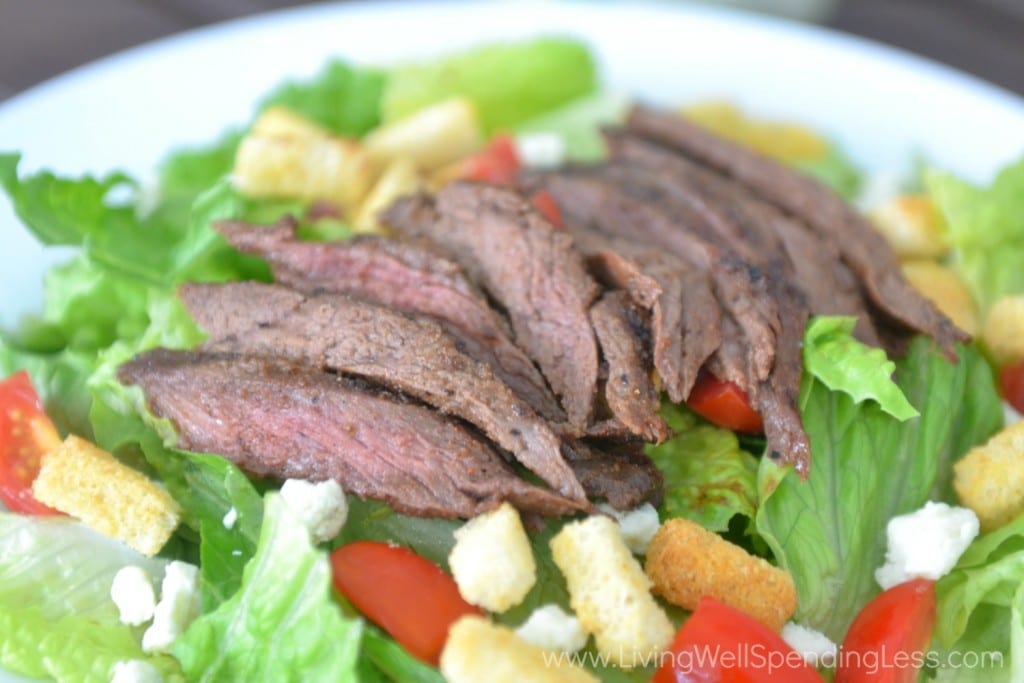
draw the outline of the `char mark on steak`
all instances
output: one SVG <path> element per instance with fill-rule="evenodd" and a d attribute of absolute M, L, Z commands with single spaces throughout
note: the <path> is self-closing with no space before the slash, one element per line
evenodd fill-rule
<path fill-rule="evenodd" d="M 151 410 L 159 417 L 169 419 L 178 433 L 178 446 L 190 451 L 222 454 L 252 475 L 275 478 L 336 479 L 346 491 L 364 498 L 383 500 L 399 512 L 413 515 L 470 518 L 507 500 L 520 509 L 554 517 L 572 513 L 586 507 L 546 489 L 526 483 L 481 439 L 434 411 L 419 405 L 407 403 L 366 387 L 359 382 L 279 360 L 224 354 L 155 350 L 142 354 L 119 369 L 120 381 L 142 387 Z"/>
<path fill-rule="evenodd" d="M 523 198 L 512 190 L 463 182 L 448 184 L 438 194 L 434 206 L 424 197 L 401 199 L 386 212 L 384 222 L 402 234 L 428 238 L 442 247 L 474 281 L 505 309 L 512 323 L 516 342 L 535 360 L 565 409 L 569 423 L 582 434 L 592 419 L 597 386 L 598 364 L 597 344 L 588 317 L 589 307 L 599 293 L 567 231 L 556 229 Z"/>
<path fill-rule="evenodd" d="M 341 295 L 305 295 L 278 285 L 254 283 L 231 283 L 219 285 L 187 284 L 179 292 L 191 314 L 210 335 L 206 349 L 283 358 L 364 378 L 415 397 L 448 414 L 461 417 L 479 429 L 568 499 L 585 501 L 584 491 L 560 454 L 560 440 L 549 425 L 492 373 L 491 368 L 460 351 L 450 336 L 431 319 L 409 317 L 393 310 Z"/>
<path fill-rule="evenodd" d="M 649 442 L 661 443 L 669 437 L 669 428 L 659 413 L 660 401 L 643 358 L 643 354 L 629 309 L 630 304 L 624 291 L 607 292 L 591 307 L 590 318 L 608 369 L 608 374 L 604 387 L 605 400 L 612 414 L 634 434 Z"/>
<path fill-rule="evenodd" d="M 717 137 L 681 117 L 636 107 L 629 114 L 627 126 L 634 133 L 674 149 L 738 181 L 762 199 L 797 217 L 827 240 L 837 244 L 843 260 L 860 279 L 871 302 L 887 316 L 908 328 L 932 336 L 951 358 L 955 355 L 954 343 L 970 339 L 902 277 L 897 259 L 883 237 L 859 214 L 830 189 L 818 181 L 763 156 Z"/>
<path fill-rule="evenodd" d="M 297 239 L 294 219 L 284 219 L 277 226 L 267 227 L 235 222 L 220 222 L 215 227 L 236 249 L 267 259 L 277 283 L 308 293 L 324 291 L 350 295 L 410 314 L 432 317 L 453 336 L 467 354 L 491 366 L 495 374 L 540 414 L 553 422 L 564 422 L 564 414 L 539 372 L 527 355 L 513 343 L 506 322 L 490 307 L 481 293 L 466 278 L 459 267 L 431 245 L 422 241 L 400 241 L 378 236 L 363 236 L 337 242 L 308 242 Z"/>

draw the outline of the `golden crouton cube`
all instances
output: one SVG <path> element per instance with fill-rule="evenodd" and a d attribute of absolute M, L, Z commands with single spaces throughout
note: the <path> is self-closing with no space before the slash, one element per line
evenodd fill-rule
<path fill-rule="evenodd" d="M 1019 422 L 1005 429 L 991 438 L 986 444 L 976 447 L 954 465 L 954 488 L 962 504 L 975 512 L 979 519 L 981 531 L 985 533 L 1007 524 L 1024 512 L 1024 422 Z"/>
<path fill-rule="evenodd" d="M 983 341 L 997 364 L 1002 365 L 1024 360 L 1024 295 L 1001 297 L 990 309 L 985 322 L 982 334 Z"/>
<path fill-rule="evenodd" d="M 642 568 L 625 544 L 616 522 L 607 517 L 596 515 L 584 520 L 567 524 L 550 542 L 554 562 L 565 576 L 570 596 L 570 604 L 584 629 L 594 634 L 598 651 L 611 662 L 624 668 L 646 665 L 669 644 L 674 634 L 674 626 L 650 593 L 650 583 Z"/>
<path fill-rule="evenodd" d="M 947 253 L 949 248 L 944 236 L 944 228 L 940 214 L 931 199 L 923 195 L 903 195 L 877 207 L 871 212 L 869 217 L 876 228 L 887 240 L 897 255 L 904 259 L 915 258 L 919 259 L 938 258 Z"/>
<path fill-rule="evenodd" d="M 502 612 L 522 602 L 536 581 L 536 566 L 529 541 L 517 510 L 506 502 L 493 511 L 475 517 L 454 533 L 456 542 L 449 556 L 449 566 L 463 598 L 492 612 Z"/>
<path fill-rule="evenodd" d="M 931 301 L 960 328 L 972 335 L 976 335 L 980 328 L 977 309 L 973 297 L 960 277 L 952 270 L 934 261 L 926 260 L 913 260 L 902 263 L 902 271 L 909 283 Z"/>
<path fill-rule="evenodd" d="M 314 125 L 291 120 L 292 115 L 272 110 L 269 120 L 264 116 L 241 142 L 237 151 L 232 178 L 235 186 L 243 195 L 256 198 L 282 198 L 329 201 L 347 210 L 353 210 L 366 194 L 375 177 L 375 168 L 364 149 L 358 142 L 318 132 Z"/>
<path fill-rule="evenodd" d="M 380 233 L 385 232 L 378 215 L 400 197 L 414 193 L 420 189 L 421 182 L 414 164 L 409 160 L 404 158 L 393 161 L 385 170 L 361 205 L 354 222 L 355 231 L 361 233 Z"/>
<path fill-rule="evenodd" d="M 797 606 L 797 595 L 792 575 L 749 553 L 690 520 L 672 519 L 665 522 L 649 544 L 646 557 L 646 571 L 654 585 L 654 592 L 672 603 L 689 610 L 694 610 L 702 597 L 709 596 L 745 612 L 778 632 L 793 614 Z"/>
<path fill-rule="evenodd" d="M 483 617 L 465 616 L 450 628 L 440 659 L 440 669 L 446 683 L 524 683 L 599 683 L 596 677 L 575 664 L 565 654 L 549 652 L 520 638 L 510 629 L 491 623 Z"/>
<path fill-rule="evenodd" d="M 163 547 L 179 523 L 181 511 L 176 501 L 162 488 L 137 471 L 123 464 L 110 454 L 90 442 L 71 435 L 59 447 L 42 458 L 40 471 L 33 485 L 33 494 L 42 503 L 77 518 L 96 531 L 120 540 L 147 556 L 153 556 Z"/>
<path fill-rule="evenodd" d="M 432 171 L 465 157 L 480 149 L 484 141 L 475 107 L 469 100 L 458 98 L 443 101 L 425 108 L 408 117 L 375 129 L 368 134 L 364 142 L 370 156 L 374 161 L 382 166 L 398 159 L 408 159 L 423 171 Z"/>

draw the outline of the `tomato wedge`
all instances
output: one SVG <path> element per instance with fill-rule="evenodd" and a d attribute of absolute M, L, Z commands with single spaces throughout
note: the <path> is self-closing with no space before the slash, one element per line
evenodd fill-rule
<path fill-rule="evenodd" d="M 709 597 L 704 597 L 678 632 L 653 679 L 653 683 L 766 683 L 782 681 L 789 683 L 823 683 L 822 677 L 776 633 L 760 622 L 743 612 Z"/>
<path fill-rule="evenodd" d="M 752 406 L 746 393 L 734 383 L 721 380 L 706 370 L 702 370 L 686 402 L 689 407 L 704 418 L 717 425 L 733 431 L 754 434 L 763 433 L 763 418 Z"/>
<path fill-rule="evenodd" d="M 1006 401 L 1019 413 L 1024 413 L 1024 360 L 1015 364 L 1003 367 L 1000 374 L 1000 383 L 1003 396 Z"/>
<path fill-rule="evenodd" d="M 912 683 L 918 679 L 918 671 L 926 660 L 926 649 L 930 642 L 936 616 L 935 582 L 927 579 L 915 579 L 895 586 L 883 592 L 866 605 L 852 622 L 842 646 L 835 677 L 835 683 Z"/>
<path fill-rule="evenodd" d="M 530 199 L 535 208 L 556 228 L 564 228 L 564 224 L 559 206 L 551 193 L 546 190 L 541 190 L 532 195 Z"/>
<path fill-rule="evenodd" d="M 38 515 L 60 514 L 36 500 L 32 493 L 32 484 L 38 474 L 42 456 L 58 447 L 61 441 L 58 432 L 47 415 L 26 371 L 21 371 L 0 382 L 0 500 L 10 511 Z"/>
<path fill-rule="evenodd" d="M 412 655 L 436 667 L 450 626 L 461 617 L 469 614 L 482 615 L 483 611 L 465 601 L 460 595 L 455 581 L 439 567 L 408 548 L 370 541 L 358 541 L 341 546 L 330 554 L 334 586 L 364 615 L 387 632 Z"/>
<path fill-rule="evenodd" d="M 493 138 L 486 148 L 465 160 L 462 167 L 462 177 L 469 180 L 497 184 L 509 184 L 513 182 L 518 174 L 521 167 L 521 163 L 512 136 L 500 134 Z"/>

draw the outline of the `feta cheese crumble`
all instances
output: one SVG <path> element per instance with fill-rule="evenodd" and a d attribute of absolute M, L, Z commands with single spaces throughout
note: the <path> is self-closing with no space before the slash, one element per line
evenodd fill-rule
<path fill-rule="evenodd" d="M 282 499 L 303 524 L 309 529 L 315 543 L 321 543 L 331 540 L 337 536 L 346 521 L 348 512 L 347 503 L 341 486 L 335 480 L 327 480 L 317 483 L 299 479 L 287 479 L 279 492 Z"/>
<path fill-rule="evenodd" d="M 238 518 L 238 513 L 236 507 L 231 507 L 224 516 L 222 520 L 222 523 L 225 529 L 232 530 L 236 523 Z"/>
<path fill-rule="evenodd" d="M 789 621 L 783 627 L 781 634 L 782 638 L 812 666 L 833 666 L 837 660 L 838 650 L 837 645 L 821 632 Z"/>
<path fill-rule="evenodd" d="M 553 168 L 562 164 L 566 155 L 566 145 L 561 136 L 555 133 L 542 132 L 521 134 L 515 138 L 515 145 L 516 151 L 523 165 L 532 168 Z"/>
<path fill-rule="evenodd" d="M 535 609 L 524 623 L 516 629 L 516 634 L 525 641 L 550 651 L 572 653 L 579 652 L 586 644 L 588 635 L 576 617 L 567 613 L 557 604 L 548 604 Z"/>
<path fill-rule="evenodd" d="M 157 669 L 147 662 L 140 660 L 129 660 L 115 663 L 111 683 L 163 683 L 163 678 Z"/>
<path fill-rule="evenodd" d="M 660 526 L 660 520 L 656 509 L 650 503 L 646 503 L 641 506 L 629 511 L 619 511 L 606 504 L 597 505 L 599 510 L 613 517 L 618 523 L 620 532 L 626 544 L 632 553 L 638 555 L 645 554 L 648 546 Z"/>
<path fill-rule="evenodd" d="M 180 561 L 173 561 L 167 566 L 161 588 L 161 597 L 155 608 L 152 625 L 144 632 L 142 644 L 145 653 L 169 653 L 175 641 L 201 612 L 199 585 L 199 572 L 196 566 Z"/>
<path fill-rule="evenodd" d="M 885 564 L 875 571 L 875 579 L 884 590 L 914 578 L 939 579 L 952 569 L 964 551 L 979 532 L 979 519 L 973 511 L 960 507 L 952 507 L 944 503 L 927 502 L 924 507 L 914 512 L 892 518 L 887 525 L 887 551 Z"/>
<path fill-rule="evenodd" d="M 156 604 L 156 599 L 152 577 L 141 567 L 130 565 L 122 568 L 115 574 L 110 591 L 111 598 L 118 608 L 121 622 L 128 625 L 137 626 L 149 621 L 153 617 Z"/>

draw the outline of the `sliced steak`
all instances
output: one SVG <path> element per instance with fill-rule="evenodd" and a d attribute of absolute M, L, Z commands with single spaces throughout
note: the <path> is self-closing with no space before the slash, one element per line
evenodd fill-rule
<path fill-rule="evenodd" d="M 417 398 L 446 413 L 466 419 L 567 498 L 585 501 L 584 491 L 559 453 L 560 441 L 548 424 L 492 373 L 489 367 L 464 354 L 438 324 L 426 318 L 414 319 L 389 309 L 341 295 L 305 295 L 280 286 L 241 282 L 218 285 L 183 285 L 180 295 L 199 325 L 210 333 L 207 349 L 279 357 L 366 378 Z"/>
<path fill-rule="evenodd" d="M 434 212 L 423 198 L 399 200 L 385 215 L 385 222 L 401 233 L 423 236 L 437 243 L 461 265 L 465 272 L 508 312 L 517 343 L 535 360 L 564 407 L 570 424 L 583 431 L 592 418 L 597 383 L 598 365 L 597 346 L 587 313 L 600 289 L 586 271 L 581 255 L 574 249 L 572 237 L 565 230 L 557 230 L 514 191 L 497 187 L 458 182 L 447 185 L 439 192 Z"/>
<path fill-rule="evenodd" d="M 949 355 L 953 354 L 955 341 L 966 341 L 969 337 L 955 326 L 929 301 L 914 289 L 902 275 L 896 258 L 883 237 L 859 214 L 829 188 L 809 177 L 763 156 L 717 137 L 681 117 L 637 107 L 629 115 L 628 128 L 640 135 L 675 149 L 737 180 L 760 197 L 802 220 L 826 239 L 837 245 L 844 261 L 861 280 L 872 303 L 890 317 L 909 328 L 932 336 Z"/>
<path fill-rule="evenodd" d="M 363 236 L 345 241 L 318 243 L 301 241 L 296 238 L 294 221 L 287 218 L 273 228 L 234 222 L 220 222 L 216 227 L 233 246 L 246 253 L 258 255 L 267 260 L 277 282 L 303 292 L 325 291 L 348 294 L 407 313 L 430 316 L 438 321 L 471 356 L 490 365 L 497 376 L 544 417 L 556 422 L 564 421 L 564 414 L 539 372 L 527 355 L 512 342 L 505 322 L 488 304 L 483 296 L 466 278 L 459 267 L 434 248 L 422 242 L 403 242 L 375 236 Z"/>
<path fill-rule="evenodd" d="M 623 291 L 607 293 L 591 307 L 590 318 L 599 342 L 603 357 L 608 365 L 608 376 L 604 386 L 605 400 L 612 414 L 633 433 L 649 442 L 661 443 L 669 437 L 669 427 L 659 414 L 660 400 L 643 359 L 641 347 L 630 318 L 628 297 Z"/>
<path fill-rule="evenodd" d="M 566 458 L 592 500 L 604 499 L 613 507 L 619 510 L 633 509 L 647 501 L 656 506 L 661 503 L 664 492 L 664 478 L 662 473 L 637 444 L 618 445 L 618 450 L 598 450 L 579 442 L 565 448 Z"/>
<path fill-rule="evenodd" d="M 280 361 L 226 354 L 155 350 L 138 357 L 119 368 L 119 380 L 142 387 L 152 412 L 171 421 L 178 433 L 178 446 L 191 451 L 222 454 L 253 475 L 277 478 L 336 479 L 347 492 L 385 501 L 399 512 L 421 516 L 472 517 L 506 500 L 524 510 L 553 516 L 576 512 L 580 505 L 545 489 L 523 482 L 486 443 L 434 411 L 367 389 L 358 382 Z"/>

